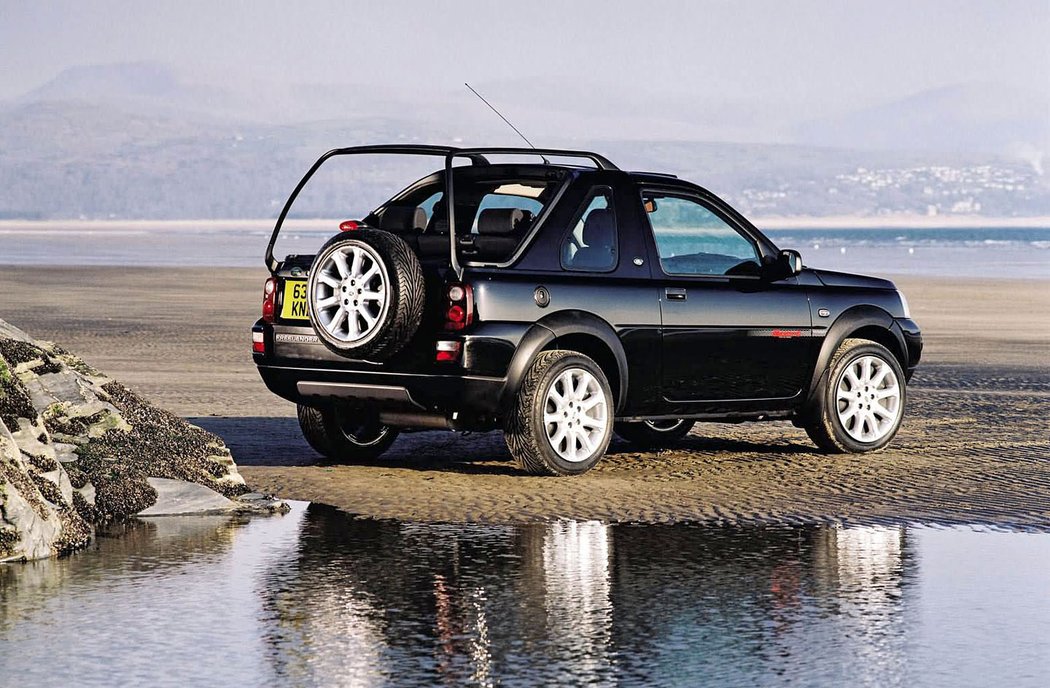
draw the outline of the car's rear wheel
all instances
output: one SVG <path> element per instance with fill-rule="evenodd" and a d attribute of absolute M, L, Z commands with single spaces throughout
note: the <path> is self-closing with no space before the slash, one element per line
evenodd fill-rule
<path fill-rule="evenodd" d="M 376 230 L 364 229 L 336 235 L 326 243 L 315 258 L 308 281 L 308 310 L 311 323 L 321 342 L 331 350 L 345 357 L 372 360 L 384 360 L 404 347 L 419 327 L 425 304 L 425 285 L 421 266 L 415 254 L 405 242 L 393 234 Z"/>
<path fill-rule="evenodd" d="M 383 454 L 397 438 L 399 431 L 381 423 L 376 414 L 335 407 L 316 408 L 299 404 L 297 410 L 299 424 L 305 438 L 312 448 L 330 462 L 351 464 L 371 461 Z"/>
<path fill-rule="evenodd" d="M 683 419 L 673 419 L 669 420 L 650 420 L 639 422 L 625 422 L 615 423 L 615 433 L 625 440 L 640 447 L 649 448 L 657 448 L 669 446 L 680 440 L 688 434 L 694 425 L 694 421 Z"/>
<path fill-rule="evenodd" d="M 572 351 L 556 350 L 542 352 L 537 356 L 521 385 L 516 402 L 508 417 L 505 428 L 505 437 L 508 448 L 522 469 L 530 473 L 544 475 L 575 475 L 589 470 L 604 454 L 612 434 L 614 409 L 610 384 L 600 367 L 591 358 Z"/>
<path fill-rule="evenodd" d="M 859 339 L 846 339 L 839 347 L 828 366 L 828 373 L 823 377 L 816 414 L 805 426 L 807 433 L 817 446 L 826 451 L 836 453 L 858 453 L 881 449 L 891 441 L 897 432 L 903 417 L 906 399 L 906 382 L 899 361 L 885 346 L 869 340 Z"/>

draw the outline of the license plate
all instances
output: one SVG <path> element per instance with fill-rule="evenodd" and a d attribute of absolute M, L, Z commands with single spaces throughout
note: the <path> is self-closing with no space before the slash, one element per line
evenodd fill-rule
<path fill-rule="evenodd" d="M 282 305 L 280 316 L 282 319 L 299 320 L 308 320 L 307 293 L 307 282 L 298 280 L 288 280 L 284 282 L 284 289 Z"/>

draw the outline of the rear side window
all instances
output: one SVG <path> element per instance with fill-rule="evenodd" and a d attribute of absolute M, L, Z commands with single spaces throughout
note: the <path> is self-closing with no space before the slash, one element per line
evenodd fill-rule
<path fill-rule="evenodd" d="M 608 272 L 617 266 L 617 226 L 613 201 L 612 190 L 608 187 L 596 187 L 588 196 L 561 246 L 561 262 L 563 269 L 579 271 Z"/>
<path fill-rule="evenodd" d="M 543 204 L 534 196 L 519 195 L 529 192 L 531 188 L 520 184 L 507 184 L 497 188 L 494 192 L 486 194 L 480 201 L 474 220 L 472 228 L 473 233 L 478 233 L 478 221 L 483 211 L 490 209 L 520 209 L 531 219 L 538 215 L 543 208 Z M 536 189 L 535 195 L 540 194 L 544 187 L 540 184 Z"/>
<path fill-rule="evenodd" d="M 428 222 L 428 224 L 434 213 L 436 204 L 444 198 L 444 191 L 440 190 L 432 194 L 419 204 L 419 207 L 423 209 Z"/>

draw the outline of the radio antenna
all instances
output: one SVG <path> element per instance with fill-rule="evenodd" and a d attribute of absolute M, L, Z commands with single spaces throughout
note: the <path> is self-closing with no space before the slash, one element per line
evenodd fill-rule
<path fill-rule="evenodd" d="M 498 116 L 523 140 L 532 148 L 536 149 L 535 145 L 512 123 L 467 82 L 464 82 L 464 85 Z M 544 156 L 540 155 L 545 164 L 550 164 L 548 159 Z"/>

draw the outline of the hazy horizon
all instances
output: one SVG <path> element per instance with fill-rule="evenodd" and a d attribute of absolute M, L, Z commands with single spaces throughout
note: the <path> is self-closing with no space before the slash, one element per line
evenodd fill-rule
<path fill-rule="evenodd" d="M 272 215 L 309 162 L 328 148 L 365 143 L 416 142 L 473 145 L 519 145 L 522 141 L 462 85 L 468 80 L 539 146 L 594 147 L 626 167 L 682 174 L 724 195 L 745 211 L 777 216 L 923 214 L 1028 217 L 1050 215 L 1050 42 L 1050 1 L 1030 0 L 999 4 L 959 0 L 922 2 L 668 2 L 641 10 L 624 2 L 533 3 L 527 6 L 466 2 L 444 4 L 304 2 L 291 8 L 277 2 L 173 3 L 92 2 L 26 5 L 0 2 L 0 106 L 0 218 L 225 218 Z"/>
<path fill-rule="evenodd" d="M 573 128 L 573 116 L 591 118 L 584 131 L 612 132 L 630 139 L 659 137 L 645 129 L 667 130 L 675 138 L 724 141 L 813 142 L 798 130 L 810 123 L 957 87 L 991 90 L 989 98 L 1015 100 L 1045 119 L 1050 100 L 1050 3 L 1041 0 L 993 4 L 978 2 L 856 2 L 662 3 L 643 12 L 626 2 L 535 3 L 511 11 L 499 3 L 461 2 L 449 5 L 304 2 L 292 8 L 275 1 L 218 3 L 192 2 L 146 4 L 108 0 L 88 4 L 4 5 L 0 25 L 0 65 L 0 100 L 16 101 L 73 68 L 149 61 L 169 68 L 181 83 L 237 92 L 243 101 L 288 99 L 288 89 L 327 85 L 351 86 L 353 101 L 375 115 L 397 115 L 414 96 L 441 118 L 453 120 L 464 113 L 483 114 L 461 83 L 470 81 L 538 137 Z M 271 120 L 305 121 L 272 102 Z"/>

